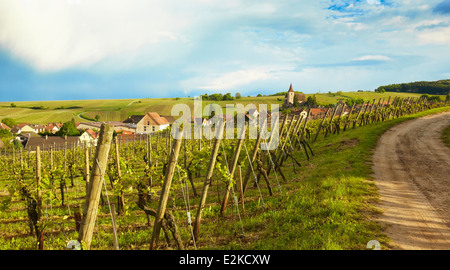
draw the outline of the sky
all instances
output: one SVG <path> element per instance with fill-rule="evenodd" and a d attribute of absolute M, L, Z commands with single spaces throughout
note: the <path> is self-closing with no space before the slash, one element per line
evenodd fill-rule
<path fill-rule="evenodd" d="M 229 0 L 158 0 L 0 0 L 0 101 L 158 98 L 196 96 L 206 93 L 239 93 L 243 96 L 261 94 L 266 95 L 288 90 L 291 83 L 296 91 L 307 93 L 323 93 L 339 91 L 373 90 L 381 85 L 417 81 L 430 81 L 450 78 L 450 0 L 320 0 L 314 1 L 292 0 L 271 1 Z"/>

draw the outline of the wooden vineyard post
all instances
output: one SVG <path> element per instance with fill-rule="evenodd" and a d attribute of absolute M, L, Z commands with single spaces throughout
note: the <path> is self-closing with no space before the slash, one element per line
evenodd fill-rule
<path fill-rule="evenodd" d="M 300 135 L 297 135 L 296 139 L 294 143 L 295 146 L 296 142 L 297 144 L 298 142 L 300 147 L 300 144 L 303 140 L 306 129 L 308 123 L 308 119 L 311 111 L 312 110 L 308 109 L 308 112 L 306 116 L 304 125 Z M 298 139 L 299 138 L 301 139 Z"/>
<path fill-rule="evenodd" d="M 357 122 L 359 118 L 359 117 L 361 114 L 364 108 L 364 104 L 362 104 L 360 109 L 359 109 L 358 113 L 356 117 L 353 121 L 353 125 L 352 128 L 355 129 L 356 127 Z"/>
<path fill-rule="evenodd" d="M 193 231 L 194 240 L 198 240 L 198 235 L 201 219 L 202 213 L 206 200 L 208 190 L 211 183 L 211 180 L 215 166 L 216 159 L 218 154 L 219 147 L 222 139 L 225 122 L 219 121 L 216 125 L 216 136 L 211 154 L 206 176 L 205 176 L 201 198 L 199 204 Z"/>
<path fill-rule="evenodd" d="M 116 163 L 117 175 L 119 183 L 122 181 L 122 177 L 120 165 L 120 157 L 119 150 L 118 139 L 119 138 L 115 137 L 115 155 Z M 120 195 L 118 198 L 118 213 L 122 213 L 123 212 L 124 204 L 124 196 L 123 191 L 121 188 Z"/>
<path fill-rule="evenodd" d="M 330 109 L 331 108 L 328 108 L 317 130 L 317 132 L 314 138 L 313 142 L 315 142 L 316 141 L 322 127 L 327 116 Z"/>
<path fill-rule="evenodd" d="M 147 140 L 147 158 L 148 166 L 150 169 L 151 165 L 151 141 L 152 139 L 151 134 L 147 134 L 146 138 Z"/>
<path fill-rule="evenodd" d="M 257 154 L 261 141 L 261 136 L 262 132 L 261 131 L 265 129 L 265 122 L 261 128 L 260 127 L 260 132 L 258 132 L 258 134 L 252 153 L 252 155 L 249 161 L 250 164 L 249 165 L 246 172 L 243 184 L 243 193 L 245 193 L 246 187 L 248 183 L 248 181 L 252 172 L 252 164 L 255 162 Z M 282 130 L 280 133 L 280 140 L 281 142 L 281 138 L 285 122 L 286 122 L 286 117 L 283 122 L 282 129 Z"/>
<path fill-rule="evenodd" d="M 86 195 L 88 190 L 90 174 L 89 161 L 89 148 L 87 147 L 85 147 L 85 164 L 84 169 L 86 185 Z"/>
<path fill-rule="evenodd" d="M 331 116 L 330 117 L 330 121 L 328 126 L 325 132 L 324 137 L 325 138 L 326 138 L 328 133 L 332 127 L 334 117 L 339 106 L 339 103 L 337 103 L 334 108 Z"/>
<path fill-rule="evenodd" d="M 243 188 L 242 177 L 241 166 L 237 166 L 239 167 L 239 176 L 240 190 L 241 202 L 243 214 L 245 214 L 244 197 Z"/>
<path fill-rule="evenodd" d="M 41 159 L 40 148 L 38 145 L 36 148 L 36 177 L 37 193 L 36 197 L 37 209 L 37 224 L 40 224 L 40 222 L 42 214 L 42 204 L 41 183 Z M 39 228 L 36 232 L 38 240 L 39 246 L 39 250 L 43 250 L 43 230 Z"/>
<path fill-rule="evenodd" d="M 235 152 L 233 158 L 231 168 L 229 172 L 231 178 L 234 178 L 234 174 L 238 159 L 241 151 L 242 145 L 244 141 L 244 138 L 240 139 L 239 139 L 237 144 Z M 227 185 L 226 193 L 225 193 L 220 212 L 220 215 L 223 215 L 225 211 L 227 204 L 230 191 L 233 184 L 234 183 L 229 182 Z"/>
<path fill-rule="evenodd" d="M 37 203 L 38 219 L 38 221 L 42 213 L 42 208 L 41 189 L 40 187 L 41 183 L 41 163 L 40 148 L 38 145 L 36 148 L 36 174 L 37 194 Z"/>
<path fill-rule="evenodd" d="M 347 118 L 344 125 L 343 130 L 345 132 L 351 116 L 356 105 L 356 103 L 354 103 L 351 108 Z"/>
<path fill-rule="evenodd" d="M 336 130 L 334 132 L 338 134 L 339 134 L 340 130 L 341 119 L 343 115 L 344 111 L 345 112 L 346 105 L 345 102 L 342 106 L 341 112 L 340 112 L 337 123 L 336 128 Z"/>
<path fill-rule="evenodd" d="M 181 144 L 182 136 L 182 132 L 181 132 L 177 133 L 173 143 L 174 143 L 173 150 L 169 156 L 169 161 L 168 166 L 165 172 L 165 176 L 161 192 L 161 196 L 159 201 L 158 208 L 156 214 L 155 219 L 152 236 L 150 244 L 150 250 L 154 250 L 158 241 L 160 232 L 162 225 L 163 219 L 166 212 L 166 207 L 169 195 L 171 185 L 176 166 Z"/>
<path fill-rule="evenodd" d="M 50 146 L 50 170 L 53 170 L 53 146 Z"/>
<path fill-rule="evenodd" d="M 23 161 L 22 148 L 20 148 L 20 164 L 21 172 L 22 172 L 24 168 L 23 165 Z"/>
<path fill-rule="evenodd" d="M 95 224 L 102 186 L 107 165 L 109 152 L 111 146 L 114 129 L 113 125 L 102 124 L 95 155 L 92 172 L 90 179 L 86 196 L 86 199 L 83 211 L 83 217 L 80 228 L 78 240 L 86 249 L 90 249 Z"/>

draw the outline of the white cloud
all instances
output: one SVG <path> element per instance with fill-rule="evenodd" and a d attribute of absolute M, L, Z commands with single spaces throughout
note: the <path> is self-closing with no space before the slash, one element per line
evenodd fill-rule
<path fill-rule="evenodd" d="M 269 68 L 257 67 L 259 68 L 252 68 L 234 71 L 223 73 L 209 74 L 206 76 L 200 76 L 189 79 L 181 82 L 182 88 L 187 89 L 216 90 L 221 91 L 233 90 L 239 87 L 255 82 L 264 81 L 270 79 L 275 79 L 276 77 Z"/>
<path fill-rule="evenodd" d="M 0 21 L 0 45 L 10 51 L 17 57 L 29 63 L 35 68 L 45 71 L 51 71 L 80 66 L 88 66 L 108 57 L 127 52 L 132 52 L 140 48 L 171 41 L 181 38 L 180 33 L 190 22 L 181 16 L 180 11 L 172 10 L 173 6 L 167 5 L 163 6 L 163 1 L 150 1 L 136 0 L 131 3 L 126 1 L 87 0 L 69 1 L 45 0 L 38 1 L 16 0 L 0 0 L 0 7 L 2 14 Z"/>
<path fill-rule="evenodd" d="M 420 44 L 424 44 L 445 45 L 450 45 L 450 27 L 439 27 L 441 28 L 431 29 L 425 30 L 417 34 Z"/>
<path fill-rule="evenodd" d="M 392 59 L 386 56 L 382 55 L 365 55 L 360 57 L 352 59 L 352 61 L 391 61 Z"/>

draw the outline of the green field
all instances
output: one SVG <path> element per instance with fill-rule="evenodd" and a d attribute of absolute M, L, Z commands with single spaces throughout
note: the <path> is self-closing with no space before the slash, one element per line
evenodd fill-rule
<path fill-rule="evenodd" d="M 100 116 L 100 121 L 124 121 L 128 116 L 136 114 L 144 114 L 151 111 L 156 112 L 162 115 L 171 115 L 171 111 L 173 106 L 180 103 L 189 105 L 192 111 L 194 106 L 194 98 L 164 98 L 152 99 L 144 98 L 142 99 L 93 100 L 50 101 L 0 102 L 0 120 L 7 117 L 13 119 L 19 123 L 25 123 L 46 124 L 50 122 L 65 122 L 73 119 L 77 122 L 85 122 L 89 119 L 94 119 L 96 115 Z M 322 105 L 334 104 L 340 100 L 344 100 L 348 98 L 361 98 L 367 101 L 377 100 L 381 98 L 386 100 L 390 97 L 419 97 L 421 94 L 396 93 L 354 92 L 345 92 L 341 95 L 324 93 L 315 94 L 317 98 L 318 103 Z M 214 101 L 204 100 L 202 103 L 203 107 L 211 103 L 218 103 L 222 108 L 226 108 L 226 104 L 235 104 L 239 103 L 244 105 L 251 104 L 259 105 L 260 104 L 282 104 L 285 96 L 265 96 L 261 97 L 244 97 L 230 101 Z M 13 102 L 16 107 L 10 107 Z M 311 96 L 314 94 L 307 94 L 306 97 Z"/>

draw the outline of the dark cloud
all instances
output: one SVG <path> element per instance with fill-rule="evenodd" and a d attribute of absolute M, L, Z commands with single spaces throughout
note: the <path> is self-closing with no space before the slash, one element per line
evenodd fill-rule
<path fill-rule="evenodd" d="M 434 13 L 447 14 L 449 14 L 450 16 L 450 0 L 444 0 L 436 6 L 433 10 Z"/>

